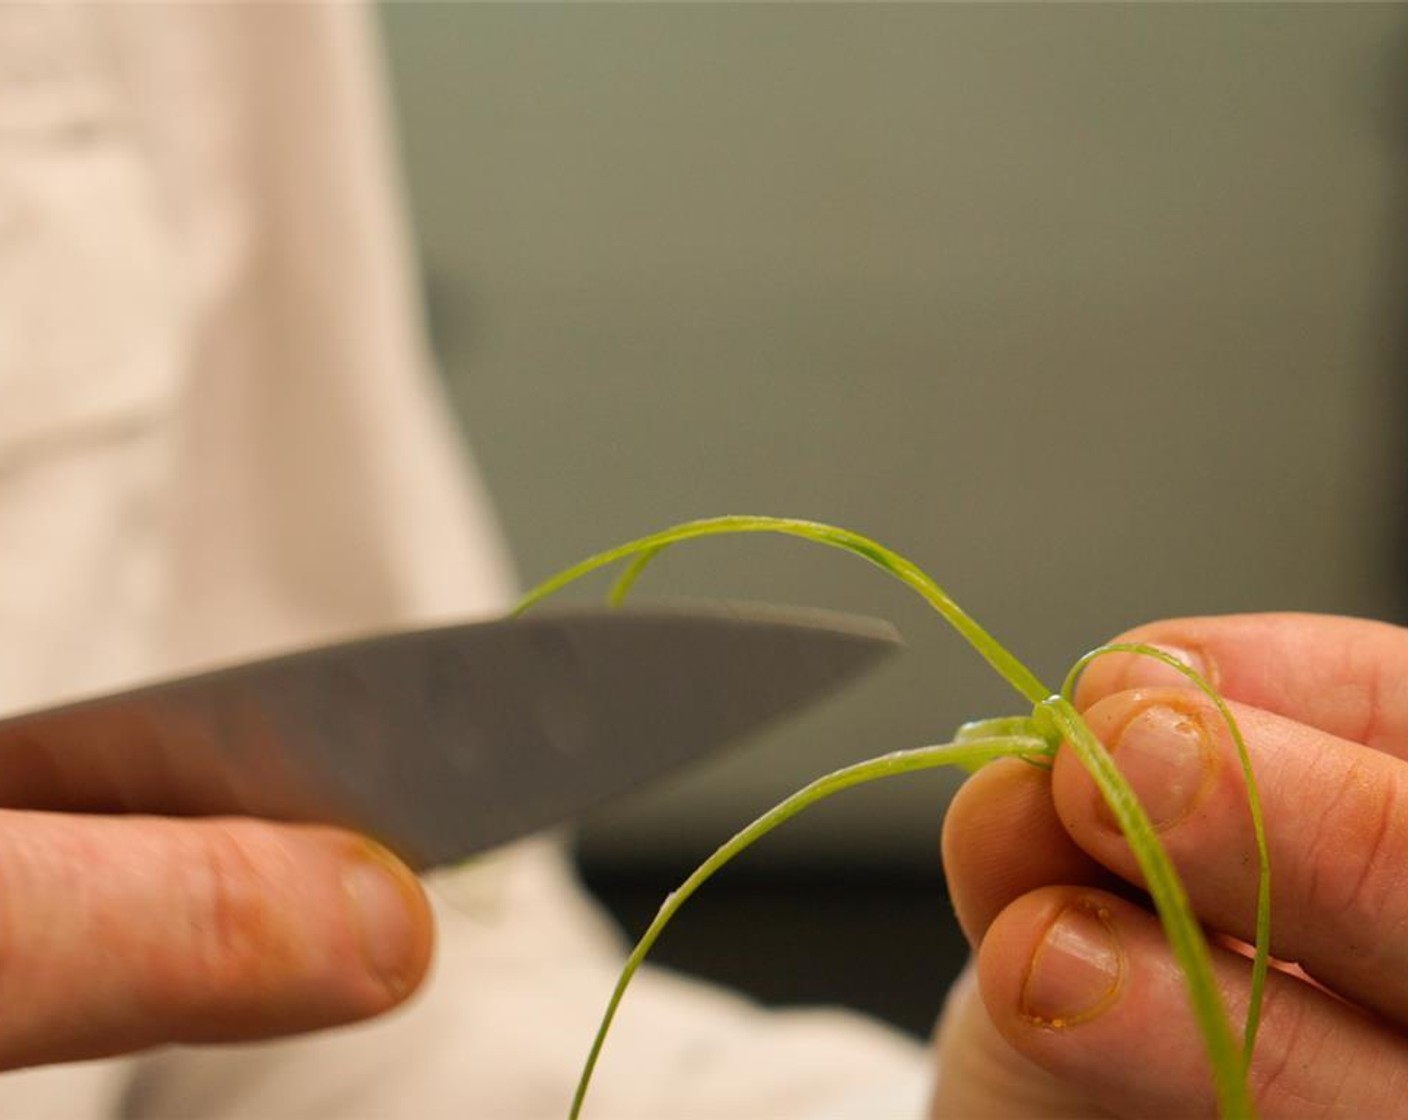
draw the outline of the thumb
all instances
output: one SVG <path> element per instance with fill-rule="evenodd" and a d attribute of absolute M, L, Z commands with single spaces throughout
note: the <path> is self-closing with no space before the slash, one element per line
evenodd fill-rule
<path fill-rule="evenodd" d="M 1093 1106 L 1089 1099 L 1025 1057 L 1006 1041 L 994 1025 L 981 997 L 974 965 L 971 961 L 950 991 L 935 1038 L 938 1070 L 929 1120 L 1004 1120 L 1039 1116 L 1051 1120 L 1087 1120 L 1107 1114 Z"/>
<path fill-rule="evenodd" d="M 0 1069 L 128 1052 L 167 1042 L 248 1041 L 366 1018 L 396 1005 L 416 987 L 427 968 L 433 939 L 429 903 L 411 872 L 372 842 L 334 829 L 237 819 L 181 820 L 0 811 Z"/>

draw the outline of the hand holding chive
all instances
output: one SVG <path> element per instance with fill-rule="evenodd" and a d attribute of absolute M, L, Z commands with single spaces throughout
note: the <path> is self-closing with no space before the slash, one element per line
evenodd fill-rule
<path fill-rule="evenodd" d="M 589 557 L 530 591 L 519 604 L 520 611 L 600 568 L 624 565 L 609 595 L 612 602 L 621 601 L 650 562 L 671 545 L 712 535 L 767 532 L 800 538 L 857 555 L 913 589 L 1032 706 L 1030 715 L 982 720 L 964 725 L 953 742 L 892 752 L 818 778 L 744 828 L 709 857 L 666 901 L 626 961 L 589 1052 L 569 1112 L 574 1118 L 581 1113 L 596 1065 L 628 985 L 660 933 L 690 896 L 735 855 L 802 810 L 853 785 L 933 767 L 954 766 L 971 770 L 1004 759 L 1048 772 L 1060 748 L 1090 775 L 1111 824 L 1128 841 L 1130 857 L 1153 903 L 1186 992 L 1190 1023 L 1202 1046 L 1206 1095 L 1225 1118 L 1251 1117 L 1255 1111 L 1248 1071 L 1255 1045 L 1269 958 L 1270 912 L 1268 855 L 1255 777 L 1245 743 L 1232 711 L 1199 671 L 1161 649 L 1140 641 L 1099 648 L 1077 661 L 1059 694 L 1050 690 L 912 561 L 875 541 L 839 527 L 795 519 L 754 516 L 728 516 L 680 524 Z M 1118 653 L 1148 659 L 1195 687 L 1224 726 L 1234 749 L 1254 844 L 1251 900 L 1253 961 L 1240 1011 L 1241 1032 L 1235 1032 L 1223 992 L 1225 982 L 1179 878 L 1146 811 L 1108 751 L 1073 705 L 1072 693 L 1079 674 L 1094 661 Z M 1116 1000 L 1118 993 L 1108 983 L 1074 1013 L 1082 1021 Z M 1086 923 L 1109 926 L 1111 910 L 1101 902 L 1081 903 Z M 1043 1017 L 1043 1026 L 1064 1027 L 1070 1015 L 1028 1011 L 1028 1018 Z"/>
<path fill-rule="evenodd" d="M 1273 881 L 1272 954 L 1297 966 L 1272 971 L 1249 1084 L 1261 1116 L 1404 1116 L 1403 1075 L 1408 1063 L 1408 784 L 1408 632 L 1382 624 L 1296 614 L 1170 621 L 1142 628 L 1127 637 L 1179 652 L 1218 685 L 1246 739 L 1262 797 Z M 1111 1114 L 1123 1117 L 1210 1115 L 1215 1111 L 1202 1050 L 1179 978 L 1153 915 L 1138 901 L 1142 877 L 1076 760 L 1062 750 L 1049 774 L 1007 760 L 986 768 L 962 788 L 945 822 L 944 863 L 960 920 L 978 951 L 975 978 L 958 986 L 941 1026 L 936 1117 Z M 1225 942 L 1213 948 L 1214 970 L 1235 1018 L 1248 996 L 1252 965 L 1237 946 L 1252 939 L 1255 854 L 1241 773 L 1224 723 L 1208 701 L 1155 661 L 1111 655 L 1091 665 L 1076 696 L 1086 719 L 1139 793 L 1203 923 Z"/>

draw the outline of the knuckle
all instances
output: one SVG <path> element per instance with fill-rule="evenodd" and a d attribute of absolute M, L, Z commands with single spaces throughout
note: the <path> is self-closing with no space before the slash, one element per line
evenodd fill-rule
<path fill-rule="evenodd" d="M 288 934 L 270 903 L 269 860 L 273 846 L 256 832 L 216 826 L 201 832 L 193 857 L 181 867 L 184 931 L 194 990 L 220 998 L 232 991 L 254 992 L 263 986 L 289 955 Z"/>
<path fill-rule="evenodd" d="M 1299 896 L 1301 912 L 1331 918 L 1345 935 L 1340 951 L 1346 956 L 1370 956 L 1382 941 L 1372 931 L 1408 926 L 1408 876 L 1403 855 L 1408 851 L 1408 792 L 1395 771 L 1381 770 L 1369 776 L 1356 764 L 1340 775 L 1327 804 L 1323 799 L 1316 813 Z M 1318 800 L 1323 798 L 1325 786 L 1312 781 L 1311 788 L 1319 788 Z"/>
<path fill-rule="evenodd" d="M 28 959 L 52 933 L 58 923 L 37 923 L 25 921 L 23 901 L 35 895 L 31 885 L 35 877 L 22 848 L 8 847 L 0 853 L 0 983 L 8 988 L 16 967 L 24 967 Z"/>
<path fill-rule="evenodd" d="M 1361 702 L 1362 706 L 1357 734 L 1353 734 L 1354 741 L 1389 754 L 1401 753 L 1404 745 L 1402 741 L 1408 726 L 1408 707 L 1405 703 L 1398 660 L 1388 663 L 1376 657 L 1356 677 L 1362 688 Z"/>
<path fill-rule="evenodd" d="M 1343 1062 L 1327 1062 L 1324 1057 L 1331 1048 L 1322 1020 L 1311 1013 L 1311 1005 L 1294 990 L 1282 985 L 1270 984 L 1266 993 L 1262 1026 L 1250 1075 L 1254 1097 L 1266 1114 L 1345 1115 L 1332 1106 L 1344 1093 Z M 1317 1070 L 1316 1078 L 1306 1079 L 1306 1069 Z"/>

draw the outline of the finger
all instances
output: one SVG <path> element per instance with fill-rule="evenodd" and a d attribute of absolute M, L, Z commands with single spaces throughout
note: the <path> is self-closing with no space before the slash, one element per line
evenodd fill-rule
<path fill-rule="evenodd" d="M 428 903 L 411 873 L 369 841 L 331 829 L 238 820 L 181 821 L 0 811 L 0 1062 L 0 1069 L 131 1051 L 160 1043 L 234 1041 L 296 1032 L 364 1018 L 397 1004 L 416 986 L 428 965 L 432 934 Z"/>
<path fill-rule="evenodd" d="M 982 994 L 994 1026 L 1017 1051 L 1117 1115 L 1134 1118 L 1213 1116 L 1217 1110 L 1204 1044 L 1191 1016 L 1182 974 L 1173 961 L 1157 921 L 1143 909 L 1109 895 L 1074 888 L 1048 888 L 1020 899 L 996 919 L 983 943 L 978 963 Z M 1400 1072 L 1408 1065 L 1408 1041 L 1312 986 L 1282 973 L 1272 973 L 1250 1079 L 1261 1117 L 1354 1116 L 1392 1117 L 1405 1114 Z M 1250 964 L 1240 955 L 1213 947 L 1214 972 L 1235 1025 L 1244 1012 L 1250 978 Z"/>
<path fill-rule="evenodd" d="M 1041 886 L 1060 884 L 1114 887 L 1115 877 L 1084 852 L 1071 838 L 1057 816 L 1051 796 L 1051 773 L 1016 759 L 1002 759 L 985 766 L 963 783 L 944 817 L 942 840 L 943 862 L 950 895 L 958 920 L 971 944 L 977 945 L 993 919 L 1012 901 Z"/>
<path fill-rule="evenodd" d="M 1248 744 L 1263 805 L 1272 879 L 1272 951 L 1347 998 L 1408 1024 L 1408 820 L 1408 771 L 1397 759 L 1269 713 L 1235 704 L 1232 709 Z M 1101 701 L 1085 713 L 1092 730 L 1105 742 L 1149 813 L 1202 921 L 1248 942 L 1254 938 L 1257 859 L 1241 769 L 1228 728 L 1208 698 L 1181 688 L 1125 692 Z M 1077 844 L 1099 861 L 1130 881 L 1140 881 L 1133 855 L 1091 781 L 1070 751 L 1061 751 L 1052 775 L 1056 809 Z"/>
<path fill-rule="evenodd" d="M 1408 662 L 1408 630 L 1380 622 L 1303 614 L 1263 614 L 1171 620 L 1135 629 L 1117 640 L 1148 643 L 1170 651 L 1198 670 L 1227 697 L 1309 725 L 1327 733 L 1408 758 L 1408 690 L 1401 685 Z M 1106 695 L 1136 687 L 1167 684 L 1187 686 L 1187 679 L 1149 657 L 1113 654 L 1096 659 L 1085 672 L 1078 691 L 1079 705 L 1084 709 Z"/>
<path fill-rule="evenodd" d="M 1023 1056 L 996 1029 L 979 993 L 975 968 L 971 961 L 949 991 L 934 1041 L 937 1070 L 931 1100 L 930 1120 L 972 1120 L 979 1117 L 1040 1117 L 1044 1120 L 1097 1120 L 1110 1114 L 1098 1109 L 1080 1087 L 1060 1079 Z"/>

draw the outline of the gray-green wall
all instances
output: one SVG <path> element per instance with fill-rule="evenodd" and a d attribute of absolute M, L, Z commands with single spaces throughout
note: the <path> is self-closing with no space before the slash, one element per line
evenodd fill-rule
<path fill-rule="evenodd" d="M 1400 5 L 393 5 L 384 9 L 412 193 L 443 363 L 527 580 L 670 521 L 723 512 L 775 512 L 832 520 L 869 532 L 913 556 L 1050 681 L 1076 654 L 1124 627 L 1165 614 L 1275 608 L 1392 615 L 1408 580 L 1393 552 L 1404 463 L 1405 145 L 1408 135 L 1408 12 Z M 648 577 L 643 593 L 794 600 L 882 614 L 902 624 L 911 648 L 901 663 L 781 733 L 591 822 L 584 842 L 598 855 L 629 860 L 696 856 L 772 799 L 826 768 L 875 752 L 942 739 L 959 720 L 1020 707 L 934 618 L 857 561 L 790 542 L 745 539 L 678 550 Z M 775 838 L 772 858 L 932 861 L 945 779 L 854 793 Z"/>

